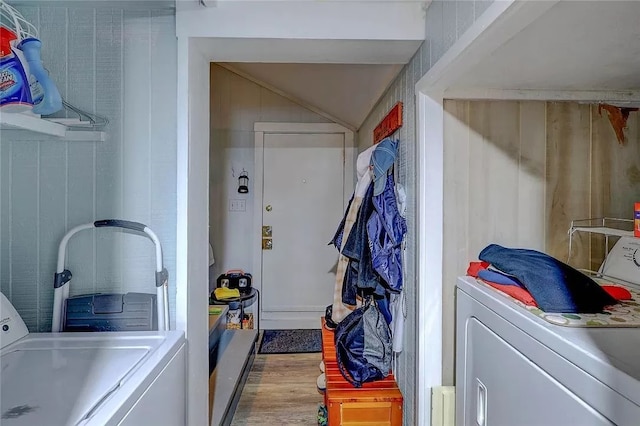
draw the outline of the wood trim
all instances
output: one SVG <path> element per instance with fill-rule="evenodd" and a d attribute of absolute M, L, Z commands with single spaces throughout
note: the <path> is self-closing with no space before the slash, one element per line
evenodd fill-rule
<path fill-rule="evenodd" d="M 253 284 L 262 294 L 262 262 L 261 257 L 262 245 L 262 237 L 260 232 L 262 225 L 262 216 L 263 212 L 262 208 L 263 196 L 263 180 L 264 132 L 256 131 L 254 138 L 254 181 L 253 185 L 254 197 L 254 207 L 253 242 L 252 246 L 253 258 Z M 263 307 L 261 302 L 258 314 L 261 320 L 263 319 Z"/>
<path fill-rule="evenodd" d="M 416 97 L 416 114 L 418 130 L 417 157 L 417 186 L 416 190 L 418 235 L 417 240 L 417 288 L 418 299 L 416 305 L 420 307 L 416 313 L 418 334 L 417 351 L 416 418 L 417 424 L 429 425 L 431 409 L 431 388 L 442 385 L 442 353 L 443 341 L 442 337 L 443 247 L 444 225 L 443 209 L 444 199 L 444 102 L 442 91 L 434 91 L 429 93 L 419 92 Z"/>
<path fill-rule="evenodd" d="M 355 131 L 355 127 L 332 115 L 300 99 L 295 97 L 284 91 L 279 89 L 278 88 L 252 76 L 226 63 L 215 63 L 215 64 L 232 72 L 243 78 L 248 80 L 287 99 L 294 103 L 315 113 L 333 122 L 340 124 L 350 130 Z"/>
<path fill-rule="evenodd" d="M 185 331 L 188 346 L 186 375 L 187 391 L 185 396 L 187 403 L 186 424 L 201 425 L 207 423 L 208 389 L 208 281 L 207 277 L 208 263 L 207 253 L 209 214 L 208 210 L 209 136 L 209 63 L 188 38 L 179 38 L 177 46 L 177 112 L 176 205 L 176 329 Z"/>
<path fill-rule="evenodd" d="M 397 102 L 380 122 L 373 130 L 373 144 L 375 145 L 385 138 L 393 134 L 403 126 L 403 102 Z"/>
<path fill-rule="evenodd" d="M 473 100 L 512 100 L 535 101 L 572 101 L 590 103 L 607 103 L 622 107 L 639 105 L 640 90 L 612 91 L 588 90 L 570 90 L 572 91 L 561 90 L 555 91 L 551 90 L 539 91 L 541 90 L 515 89 L 490 89 L 474 88 L 460 89 L 452 88 L 444 91 L 444 99 Z"/>
<path fill-rule="evenodd" d="M 254 131 L 268 133 L 353 133 L 351 130 L 337 123 L 292 123 L 270 122 L 254 122 Z"/>

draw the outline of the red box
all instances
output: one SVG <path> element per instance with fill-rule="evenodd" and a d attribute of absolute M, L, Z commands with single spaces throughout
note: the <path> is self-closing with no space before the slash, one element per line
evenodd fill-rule
<path fill-rule="evenodd" d="M 634 206 L 634 236 L 640 238 L 640 202 L 636 202 Z"/>

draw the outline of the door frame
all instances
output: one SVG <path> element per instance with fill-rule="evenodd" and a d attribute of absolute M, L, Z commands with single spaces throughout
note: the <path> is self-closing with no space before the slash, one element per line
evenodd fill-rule
<path fill-rule="evenodd" d="M 254 287 L 262 292 L 262 239 L 260 230 L 262 225 L 263 183 L 263 175 L 264 171 L 263 164 L 264 142 L 265 134 L 344 134 L 343 181 L 343 209 L 344 211 L 354 189 L 355 177 L 355 154 L 357 149 L 354 138 L 354 133 L 344 126 L 334 123 L 298 123 L 276 122 L 255 122 L 254 127 L 255 136 L 254 159 L 254 182 L 253 186 L 254 196 L 254 214 L 252 246 L 253 264 L 252 274 Z M 262 302 L 260 304 L 260 323 L 263 324 L 262 318 L 263 312 Z M 336 227 L 340 219 L 336 217 Z"/>

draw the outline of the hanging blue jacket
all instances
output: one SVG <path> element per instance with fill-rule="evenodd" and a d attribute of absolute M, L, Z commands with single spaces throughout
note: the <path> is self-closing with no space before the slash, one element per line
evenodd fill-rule
<path fill-rule="evenodd" d="M 370 184 L 364 196 L 355 222 L 342 250 L 342 254 L 350 259 L 344 278 L 342 292 L 342 300 L 344 304 L 356 305 L 356 296 L 364 290 L 368 293 L 372 290 L 380 310 L 389 324 L 392 318 L 389 306 L 389 296 L 387 287 L 378 272 L 374 269 L 371 250 L 369 241 L 367 225 L 369 220 L 373 215 L 377 214 L 374 201 L 374 185 Z"/>
<path fill-rule="evenodd" d="M 369 245 L 371 251 L 373 268 L 381 277 L 389 290 L 393 292 L 400 292 L 403 286 L 402 269 L 402 242 L 407 230 L 405 219 L 400 215 L 395 194 L 395 185 L 393 175 L 389 174 L 386 179 L 386 183 L 383 193 L 372 198 L 374 209 L 367 223 L 367 230 Z"/>
<path fill-rule="evenodd" d="M 350 259 L 349 266 L 344 281 L 342 299 L 344 303 L 354 305 L 358 289 L 376 289 L 381 286 L 380 280 L 373 268 L 370 248 L 368 243 L 367 228 L 367 222 L 374 211 L 373 197 L 374 185 L 370 184 L 363 199 L 355 222 L 342 250 L 342 254 Z M 385 290 L 381 287 L 376 293 L 383 295 Z"/>

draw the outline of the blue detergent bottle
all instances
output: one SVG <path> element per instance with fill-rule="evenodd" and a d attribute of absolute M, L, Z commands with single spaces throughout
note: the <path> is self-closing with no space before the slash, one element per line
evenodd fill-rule
<path fill-rule="evenodd" d="M 21 41 L 18 47 L 23 53 L 28 65 L 29 73 L 35 78 L 30 80 L 30 89 L 33 105 L 33 112 L 42 115 L 49 115 L 59 111 L 62 107 L 62 98 L 55 84 L 49 76 L 47 71 L 43 67 L 40 54 L 41 48 L 41 42 L 36 38 L 26 38 Z"/>
<path fill-rule="evenodd" d="M 14 32 L 4 27 L 0 27 L 0 107 L 3 112 L 24 112 L 32 109 L 32 101 L 31 94 L 28 83 L 27 75 L 19 59 L 11 46 L 11 42 L 17 38 Z"/>

